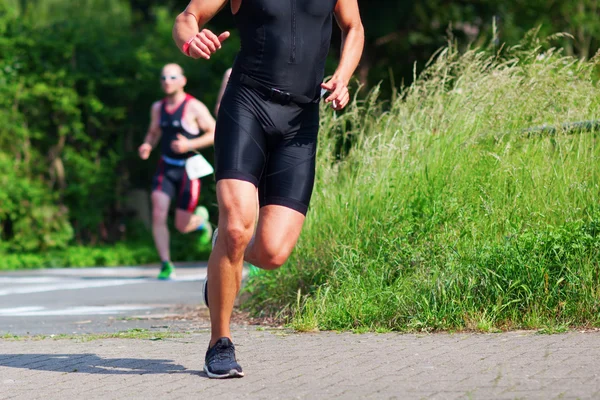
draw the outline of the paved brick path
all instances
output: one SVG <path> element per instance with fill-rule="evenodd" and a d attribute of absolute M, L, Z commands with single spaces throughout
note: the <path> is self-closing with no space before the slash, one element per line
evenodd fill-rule
<path fill-rule="evenodd" d="M 576 333 L 543 335 L 527 332 L 500 334 L 439 334 L 427 335 L 319 333 L 311 334 L 292 334 L 281 331 L 263 331 L 250 327 L 237 329 L 234 334 L 239 360 L 246 372 L 246 378 L 226 381 L 208 380 L 201 371 L 208 333 L 199 333 L 158 341 L 131 339 L 107 339 L 84 342 L 72 339 L 18 340 L 0 340 L 0 399 L 206 399 L 210 398 L 237 399 L 295 399 L 363 398 L 432 399 L 573 399 L 600 398 L 600 333 Z"/>

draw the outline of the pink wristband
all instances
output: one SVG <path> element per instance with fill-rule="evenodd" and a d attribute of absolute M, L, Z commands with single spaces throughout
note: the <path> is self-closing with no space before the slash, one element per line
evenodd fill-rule
<path fill-rule="evenodd" d="M 189 49 L 192 41 L 194 40 L 195 36 L 191 37 L 185 44 L 184 42 L 182 49 L 185 55 L 190 56 Z"/>

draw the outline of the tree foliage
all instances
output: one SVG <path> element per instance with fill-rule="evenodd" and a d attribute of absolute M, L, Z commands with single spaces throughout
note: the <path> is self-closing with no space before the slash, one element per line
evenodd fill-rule
<path fill-rule="evenodd" d="M 59 0 L 31 2 L 25 7 L 15 2 L 0 4 L 0 156 L 2 188 L 0 192 L 0 226 L 4 250 L 27 251 L 63 248 L 74 240 L 93 243 L 103 240 L 117 240 L 127 211 L 123 206 L 123 195 L 132 187 L 148 188 L 155 163 L 138 161 L 135 151 L 147 128 L 150 104 L 161 96 L 158 78 L 161 66 L 168 62 L 180 62 L 188 73 L 190 91 L 200 96 L 209 106 L 213 106 L 220 82 L 215 77 L 220 76 L 233 60 L 234 50 L 222 51 L 213 63 L 195 63 L 180 54 L 173 44 L 170 35 L 174 15 L 165 8 L 153 8 L 153 23 L 139 26 L 129 4 L 121 0 L 88 0 L 83 7 L 73 7 L 71 2 Z"/>
<path fill-rule="evenodd" d="M 162 96 L 157 78 L 162 65 L 168 62 L 179 62 L 188 75 L 188 91 L 213 108 L 223 72 L 232 64 L 240 42 L 235 31 L 225 47 L 208 63 L 185 58 L 172 43 L 171 32 L 174 16 L 186 6 L 187 0 L 86 0 L 76 4 L 65 0 L 4 0 L 0 5 L 0 220 L 0 251 L 43 251 L 63 248 L 74 242 L 85 243 L 111 242 L 121 239 L 128 213 L 122 196 L 132 188 L 148 189 L 156 158 L 144 163 L 137 158 L 136 150 L 146 131 L 151 103 Z M 567 53 L 590 58 L 599 46 L 600 23 L 596 17 L 600 0 L 431 0 L 419 1 L 359 0 L 367 36 L 365 52 L 357 76 L 364 85 L 371 86 L 383 81 L 383 94 L 390 93 L 392 87 L 412 81 L 415 71 L 421 70 L 431 55 L 451 38 L 465 47 L 491 41 L 498 44 L 518 42 L 528 30 L 539 26 L 542 34 L 566 31 L 573 37 L 561 39 Z M 230 13 L 222 12 L 209 25 L 216 31 L 234 28 Z M 332 73 L 342 40 L 336 28 L 327 72 Z M 202 202 L 214 205 L 214 187 L 205 184 Z"/>

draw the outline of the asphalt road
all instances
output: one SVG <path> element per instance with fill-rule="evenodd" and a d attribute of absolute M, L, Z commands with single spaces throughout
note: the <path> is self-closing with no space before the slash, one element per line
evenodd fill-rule
<path fill-rule="evenodd" d="M 202 304 L 202 283 L 206 276 L 206 263 L 178 267 L 176 279 L 166 281 L 157 281 L 158 267 L 136 267 L 69 269 L 54 269 L 0 273 L 0 335 L 10 334 L 19 335 L 39 335 L 116 332 L 136 328 L 165 327 L 164 317 L 171 316 L 181 306 L 197 306 Z M 178 325 L 171 320 L 167 324 Z"/>

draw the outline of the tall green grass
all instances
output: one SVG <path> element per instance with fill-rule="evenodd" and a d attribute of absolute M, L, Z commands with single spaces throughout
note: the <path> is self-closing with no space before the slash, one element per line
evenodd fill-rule
<path fill-rule="evenodd" d="M 297 329 L 418 330 L 464 329 L 486 330 L 567 326 L 600 325 L 600 149 L 597 132 L 558 132 L 552 135 L 523 133 L 529 127 L 597 119 L 600 112 L 600 91 L 595 81 L 596 60 L 586 62 L 564 57 L 557 50 L 510 48 L 500 55 L 479 49 L 460 54 L 451 46 L 440 52 L 421 76 L 388 103 L 379 100 L 375 89 L 365 101 L 355 101 L 342 117 L 323 109 L 318 160 L 318 176 L 310 210 L 300 242 L 288 263 L 281 270 L 252 277 L 246 289 L 252 294 L 249 306 L 255 313 L 276 314 L 288 319 Z"/>

